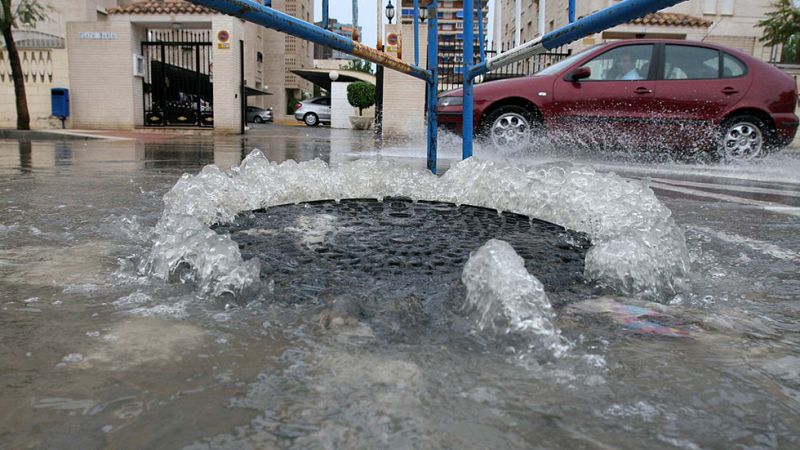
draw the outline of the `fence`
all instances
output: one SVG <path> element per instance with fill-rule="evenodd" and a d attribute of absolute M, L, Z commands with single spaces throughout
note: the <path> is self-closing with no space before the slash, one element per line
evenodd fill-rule
<path fill-rule="evenodd" d="M 463 39 L 458 38 L 454 35 L 439 35 L 439 92 L 460 88 L 463 83 Z M 550 51 L 532 56 L 523 60 L 489 72 L 483 77 L 482 81 L 487 81 L 532 75 L 543 69 L 571 55 L 571 50 L 563 46 Z M 486 52 L 487 58 L 509 50 L 512 46 L 501 46 L 500 51 L 493 48 L 487 48 Z M 479 53 L 476 46 L 475 57 L 475 63 L 479 62 Z"/>

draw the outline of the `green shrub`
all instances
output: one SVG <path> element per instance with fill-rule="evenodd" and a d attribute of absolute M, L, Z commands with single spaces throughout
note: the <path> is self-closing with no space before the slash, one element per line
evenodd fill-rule
<path fill-rule="evenodd" d="M 364 108 L 369 108 L 375 104 L 376 90 L 375 85 L 365 82 L 354 82 L 347 86 L 347 99 L 351 106 L 359 109 L 359 115 L 361 116 Z"/>

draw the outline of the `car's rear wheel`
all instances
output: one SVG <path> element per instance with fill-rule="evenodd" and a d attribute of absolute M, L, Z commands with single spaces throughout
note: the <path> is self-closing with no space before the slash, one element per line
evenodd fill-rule
<path fill-rule="evenodd" d="M 260 124 L 264 122 L 264 121 L 261 116 L 255 116 L 254 121 L 255 123 L 259 123 Z"/>
<path fill-rule="evenodd" d="M 498 148 L 517 150 L 529 145 L 534 135 L 540 131 L 541 125 L 530 110 L 518 105 L 505 105 L 492 110 L 482 122 L 479 134 L 488 140 Z"/>
<path fill-rule="evenodd" d="M 727 163 L 746 162 L 756 160 L 763 157 L 767 154 L 771 134 L 767 125 L 760 118 L 750 115 L 740 115 L 726 119 L 722 124 L 719 143 L 719 155 L 722 160 Z"/>
<path fill-rule="evenodd" d="M 319 124 L 319 119 L 317 115 L 313 113 L 307 113 L 304 117 L 304 123 L 308 126 L 312 127 L 315 126 Z"/>

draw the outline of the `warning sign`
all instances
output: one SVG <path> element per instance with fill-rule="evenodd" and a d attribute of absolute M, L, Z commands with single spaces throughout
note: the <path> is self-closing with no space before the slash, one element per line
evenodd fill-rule
<path fill-rule="evenodd" d="M 401 40 L 399 32 L 391 31 L 387 31 L 385 39 L 384 51 L 389 54 L 397 58 L 401 58 Z"/>
<path fill-rule="evenodd" d="M 217 33 L 218 43 L 218 49 L 230 49 L 230 33 L 226 30 L 222 29 Z"/>

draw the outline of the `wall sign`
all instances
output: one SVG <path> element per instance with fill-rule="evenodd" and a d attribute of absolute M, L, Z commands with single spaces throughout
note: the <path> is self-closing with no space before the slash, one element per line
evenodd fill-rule
<path fill-rule="evenodd" d="M 117 39 L 117 32 L 80 32 L 79 38 L 83 40 L 113 40 Z"/>
<path fill-rule="evenodd" d="M 218 49 L 230 49 L 230 33 L 226 30 L 222 29 L 217 33 L 218 45 Z"/>
<path fill-rule="evenodd" d="M 395 57 L 400 58 L 401 56 L 401 44 L 399 32 L 389 31 L 386 33 L 385 40 L 386 44 L 384 47 L 384 52 L 388 53 Z"/>

